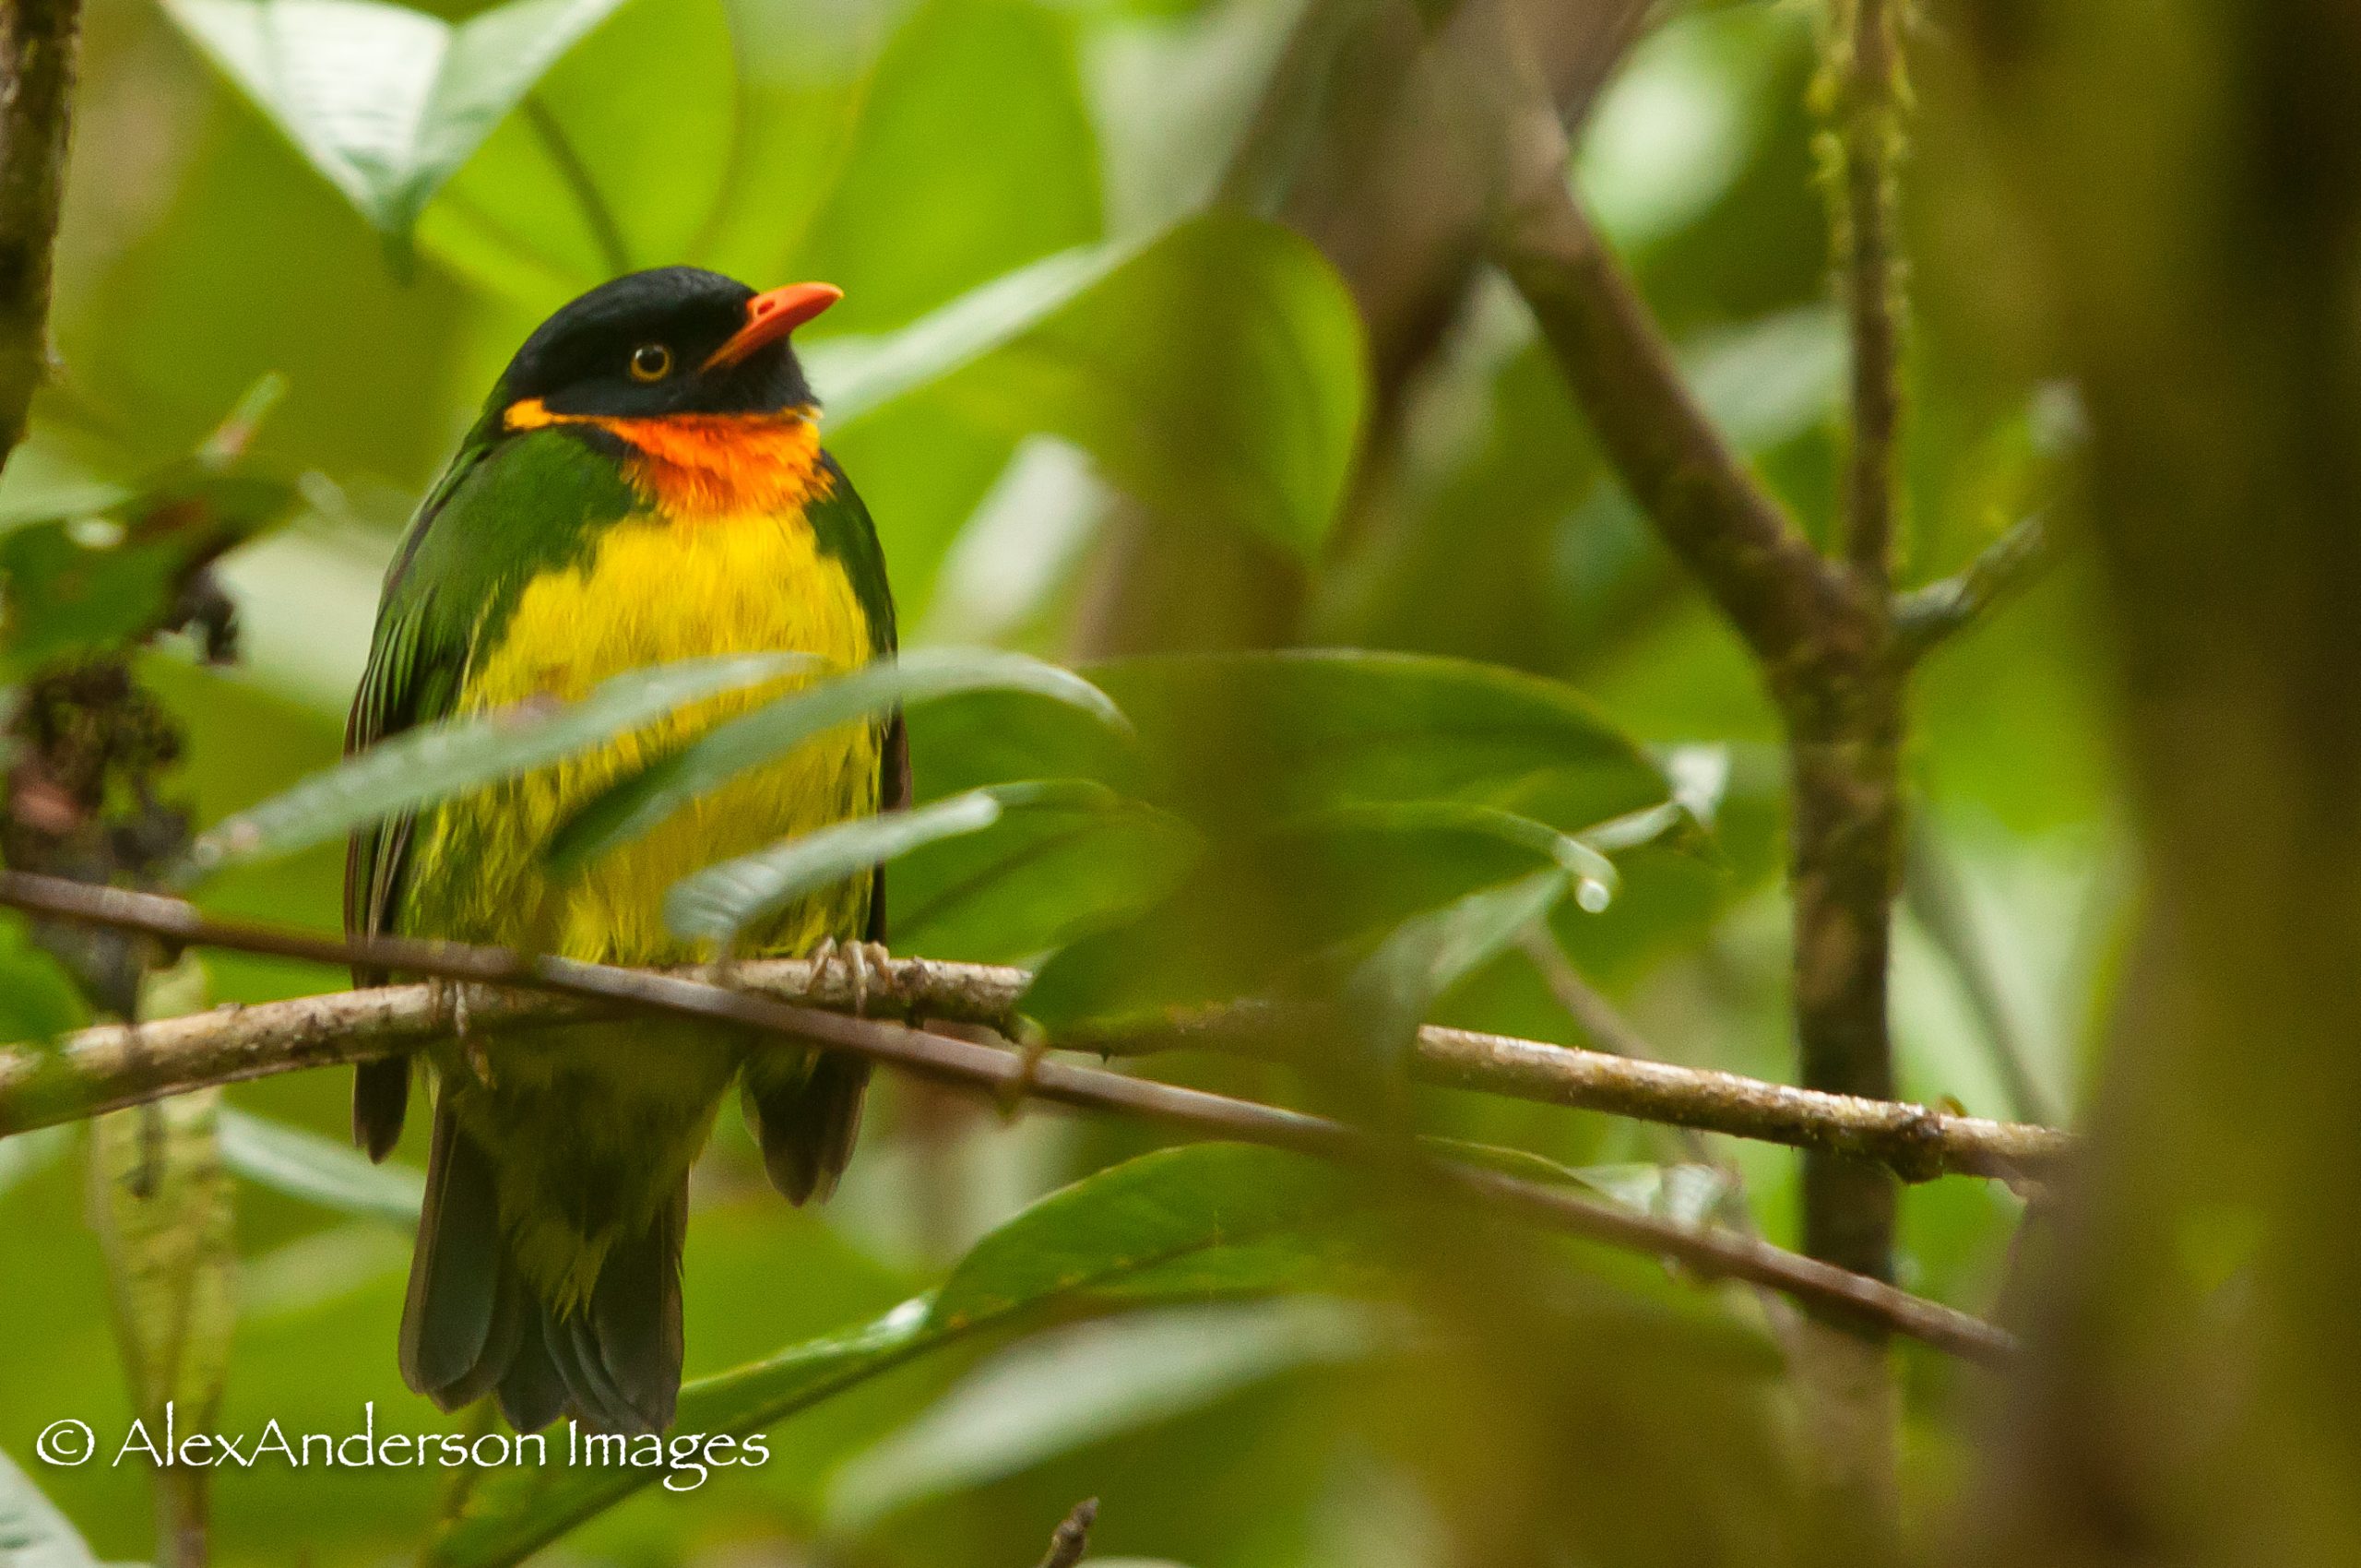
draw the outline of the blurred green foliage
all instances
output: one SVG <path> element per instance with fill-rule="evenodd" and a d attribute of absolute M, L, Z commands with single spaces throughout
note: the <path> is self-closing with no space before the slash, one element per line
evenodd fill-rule
<path fill-rule="evenodd" d="M 172 787 L 210 827 L 330 765 L 395 532 L 516 343 L 550 309 L 620 268 L 694 260 L 761 285 L 825 277 L 848 291 L 803 344 L 836 450 L 877 516 L 909 641 L 1087 653 L 1128 523 L 1269 547 L 1301 597 L 1295 640 L 1384 652 L 1273 658 L 1209 653 L 1083 664 L 1134 732 L 990 680 L 912 712 L 918 797 L 1087 779 L 1103 794 L 1006 795 L 895 863 L 895 946 L 936 957 L 1047 963 L 1034 1004 L 1069 1022 L 1281 985 L 1366 1005 L 1348 1033 L 1387 1040 L 1419 1016 L 1543 1039 L 1583 1038 L 1518 942 L 1536 918 L 1667 1055 L 1695 1064 L 1790 1076 L 1775 727 L 1743 655 L 1626 502 L 1506 289 L 1477 279 L 1409 385 L 1379 385 L 1367 362 L 1354 265 L 1277 226 L 1204 208 L 1298 18 L 1285 0 L 447 0 L 425 13 L 348 0 L 93 0 L 54 312 L 61 371 L 0 488 L 7 676 L 169 621 L 168 589 L 208 564 L 237 607 L 239 661 L 217 667 L 175 632 L 135 658 L 187 736 Z M 1798 1549 L 1779 1365 L 1759 1302 L 1643 1263 L 1394 1212 L 1273 1154 L 1160 1151 L 1141 1128 L 1032 1114 L 1015 1124 L 890 1085 L 840 1199 L 817 1215 L 776 1206 L 730 1117 L 694 1187 L 684 1431 L 772 1427 L 770 1459 L 672 1492 L 647 1472 L 488 1473 L 434 1560 L 498 1562 L 575 1523 L 550 1562 L 1021 1565 L 1075 1498 L 1103 1498 L 1099 1550 L 1217 1568 L 1785 1562 Z M 2070 569 L 1929 668 L 1909 765 L 1951 865 L 1949 917 L 1904 925 L 1894 1004 L 1907 1093 L 2001 1115 L 2024 1078 L 2070 1108 L 2119 933 L 2122 878 L 2082 580 Z M 1802 518 L 1826 522 L 1844 361 L 1809 149 L 1809 6 L 1669 6 L 1595 109 L 1575 174 L 1642 277 L 1704 400 Z M 387 1173 L 344 1158 L 340 1074 L 232 1088 L 218 1155 L 235 1182 L 238 1309 L 219 1424 L 326 1432 L 459 1430 L 401 1389 L 393 1357 L 419 1135 Z M 73 1136 L 0 1142 L 0 1442 L 108 1559 L 151 1551 L 142 1469 L 27 1464 L 36 1432 L 65 1416 L 118 1433 L 150 1395 L 120 1370 Z M 1915 339 L 1909 576 L 1948 571 L 2048 493 L 2073 410 L 1991 352 L 1967 296 L 1936 286 Z M 445 1503 L 437 1472 L 256 1469 L 215 1477 L 217 1561 L 372 1564 L 417 1551 Z M 1624 1200 L 1660 1209 L 1700 1168 L 1656 1129 L 1437 1091 L 1415 1101 L 1422 1128 L 1586 1170 Z M 343 779 L 200 885 L 211 909 L 329 929 L 338 920 L 336 832 L 387 803 Z M 1905 1197 L 1904 1282 L 1971 1311 L 1989 1306 L 2020 1206 L 2006 1191 L 1955 1181 Z M 1931 1511 L 1953 1477 L 1958 1372 L 1912 1363 L 1910 1496 Z M 81 1017 L 53 965 L 0 924 L 0 1033 L 40 1037 Z M 1172 1075 L 1207 1087 L 1358 1104 L 1354 1072 L 1182 1057 Z M 1794 1167 L 1783 1150 L 1730 1146 L 1747 1213 L 1774 1241 L 1793 1236 Z M 315 969 L 211 956 L 211 1000 L 262 1000 L 339 984 Z M 229 472 L 190 457 L 260 376 L 287 387 Z M 1940 194 L 1913 199 L 1916 240 L 1954 220 Z M 1272 1307 L 1226 1300 L 1312 1288 L 1342 1298 Z"/>

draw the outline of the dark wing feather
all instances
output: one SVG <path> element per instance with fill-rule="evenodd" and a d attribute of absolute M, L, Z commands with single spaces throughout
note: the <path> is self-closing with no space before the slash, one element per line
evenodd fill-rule
<path fill-rule="evenodd" d="M 881 544 L 864 504 L 833 457 L 824 455 L 823 465 L 830 482 L 826 494 L 813 503 L 808 512 L 820 547 L 841 561 L 870 626 L 872 645 L 881 656 L 897 650 L 896 615 Z M 879 810 L 905 810 L 912 801 L 906 725 L 899 711 L 893 714 L 881 731 Z M 882 865 L 874 872 L 869 914 L 862 936 L 880 944 L 886 941 L 885 873 Z"/>
<path fill-rule="evenodd" d="M 745 1113 L 774 1187 L 796 1205 L 829 1195 L 851 1157 L 871 1072 L 868 1059 L 822 1051 L 806 1061 L 790 1061 L 783 1051 L 748 1064 L 741 1087 Z M 866 508 L 834 458 L 823 458 L 832 487 L 807 510 L 821 549 L 842 562 L 869 624 L 872 646 L 881 656 L 897 649 L 896 617 L 881 546 Z M 879 810 L 904 810 L 912 800 L 906 724 L 897 711 L 880 729 Z M 884 944 L 887 934 L 885 870 L 873 870 L 869 909 L 860 933 L 865 940 Z"/>
<path fill-rule="evenodd" d="M 464 647 L 441 646 L 433 634 L 432 597 L 409 580 L 409 567 L 431 524 L 487 447 L 471 439 L 422 502 L 388 571 L 371 653 L 346 729 L 344 753 L 350 756 L 403 730 L 446 716 L 457 701 Z M 414 816 L 405 814 L 356 832 L 349 840 L 343 902 L 348 934 L 377 934 L 387 931 L 402 891 Z M 374 1160 L 384 1159 L 398 1141 L 406 1115 L 410 1078 L 409 1060 L 403 1056 L 357 1065 L 352 1111 L 353 1141 Z M 379 986 L 390 977 L 379 968 L 356 965 L 351 975 L 356 987 Z"/>
<path fill-rule="evenodd" d="M 886 728 L 881 759 L 880 810 L 887 812 L 908 810 L 913 799 L 906 722 L 901 713 L 896 710 Z M 887 941 L 886 870 L 882 864 L 874 868 L 865 939 L 884 945 Z"/>

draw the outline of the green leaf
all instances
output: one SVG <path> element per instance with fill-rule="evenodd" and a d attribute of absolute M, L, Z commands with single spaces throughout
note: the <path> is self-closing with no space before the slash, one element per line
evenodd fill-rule
<path fill-rule="evenodd" d="M 1350 1176 L 1316 1159 L 1255 1146 L 1207 1143 L 1145 1155 L 1052 1194 L 979 1242 L 955 1270 L 932 1302 L 931 1320 L 947 1327 L 993 1321 L 1036 1302 L 1073 1294 L 1105 1301 L 1146 1301 L 1221 1293 L 1261 1292 L 1323 1282 L 1330 1277 L 1330 1253 L 1314 1239 L 1322 1222 L 1350 1210 L 1357 1201 Z M 1260 1244 L 1275 1240 L 1284 1254 L 1265 1253 Z M 1236 1266 L 1243 1254 L 1252 1254 L 1252 1269 Z"/>
<path fill-rule="evenodd" d="M 1613 861 L 1596 844 L 1515 812 L 1467 802 L 1445 800 L 1391 802 L 1349 802 L 1297 821 L 1295 827 L 1337 831 L 1362 829 L 1406 831 L 1463 829 L 1494 837 L 1552 862 L 1588 886 L 1583 906 L 1594 912 L 1606 908 L 1619 879 Z M 1605 823 L 1597 832 L 1615 829 L 1609 841 L 1619 848 L 1652 841 L 1665 830 L 1655 814 L 1660 807 Z"/>
<path fill-rule="evenodd" d="M 690 659 L 613 675 L 575 704 L 520 705 L 406 731 L 217 826 L 196 840 L 186 860 L 194 875 L 331 840 L 358 827 L 481 785 L 529 771 L 664 718 L 682 706 L 810 669 L 821 661 L 803 654 L 774 653 Z"/>
<path fill-rule="evenodd" d="M 1452 799 L 1501 806 L 1572 833 L 1663 802 L 1669 789 L 1660 768 L 1581 695 L 1558 683 L 1501 667 L 1446 658 L 1351 648 L 1261 653 L 1165 656 L 1093 665 L 1087 671 L 1133 721 L 1145 750 L 1188 795 L 1240 798 L 1267 815 L 1287 816 L 1358 802 Z"/>
<path fill-rule="evenodd" d="M 1003 277 L 882 341 L 815 345 L 808 359 L 840 427 L 896 398 L 937 386 L 971 415 L 1013 434 L 1056 434 L 1088 452 L 1109 480 L 1179 527 L 1211 523 L 1252 531 L 1302 557 L 1314 554 L 1333 518 L 1354 456 L 1367 388 L 1358 315 L 1341 279 L 1308 242 L 1286 229 L 1228 212 L 1191 219 L 1145 244 L 1064 252 Z"/>
<path fill-rule="evenodd" d="M 1006 816 L 990 832 L 940 841 L 919 849 L 896 868 L 890 882 L 893 942 L 931 956 L 978 962 L 1027 961 L 1142 911 L 1170 893 L 1202 848 L 1202 837 L 1169 813 L 1110 793 L 1101 802 L 1043 802 Z"/>
<path fill-rule="evenodd" d="M 1250 1146 L 1209 1144 L 1153 1153 L 1088 1178 L 1038 1201 L 977 1244 L 935 1295 L 905 1303 L 865 1326 L 798 1346 L 762 1361 L 683 1386 L 676 1431 L 741 1436 L 762 1430 L 926 1351 L 1026 1313 L 1061 1306 L 1268 1292 L 1333 1279 L 1335 1241 L 1322 1227 L 1354 1206 L 1352 1186 L 1341 1172 L 1307 1158 Z M 496 1568 L 519 1562 L 580 1523 L 666 1476 L 664 1468 L 556 1465 L 487 1475 L 460 1516 L 445 1525 L 424 1554 L 433 1568 Z"/>
<path fill-rule="evenodd" d="M 136 1410 L 160 1422 L 167 1401 L 176 1406 L 178 1421 L 192 1431 L 210 1420 L 226 1379 L 234 1312 L 234 1224 L 231 1192 L 215 1136 L 220 1090 L 209 1088 L 101 1116 L 94 1122 L 91 1146 L 92 1214 L 106 1253 L 122 1351 Z"/>
<path fill-rule="evenodd" d="M 9 1568 L 101 1568 L 76 1528 L 5 1451 L 0 1451 L 0 1563 Z"/>
<path fill-rule="evenodd" d="M 0 910 L 0 1042 L 47 1041 L 89 1022 L 88 1007 L 70 975 L 55 957 L 32 941 L 21 913 Z"/>
<path fill-rule="evenodd" d="M 579 868 L 647 833 L 693 800 L 752 768 L 774 760 L 808 739 L 842 725 L 880 718 L 896 707 L 942 695 L 987 688 L 1026 692 L 1095 714 L 1105 725 L 1121 728 L 1124 719 L 1104 694 L 1074 673 L 1020 654 L 987 649 L 922 649 L 813 683 L 715 729 L 692 743 L 626 777 L 584 806 L 554 834 L 546 854 L 551 869 L 561 873 Z"/>
<path fill-rule="evenodd" d="M 1035 807 L 1111 809 L 1122 803 L 1104 788 L 1087 780 L 1045 780 L 989 787 L 909 810 L 842 822 L 787 839 L 760 851 L 708 867 L 673 885 L 663 905 L 667 924 L 676 936 L 725 944 L 804 894 L 837 884 L 924 846 L 991 827 L 1008 811 Z"/>
<path fill-rule="evenodd" d="M 293 485 L 277 479 L 209 470 L 187 461 L 89 509 L 18 519 L 0 531 L 0 646 L 6 652 L 5 669 L 25 670 L 74 653 L 117 647 L 147 637 L 170 618 L 183 585 L 196 569 L 291 514 L 297 497 Z"/>
<path fill-rule="evenodd" d="M 218 1133 L 221 1162 L 230 1172 L 294 1198 L 344 1214 L 409 1227 L 417 1222 L 423 1196 L 423 1173 L 400 1164 L 377 1165 L 349 1146 L 297 1127 L 223 1108 L 219 1116 Z"/>
<path fill-rule="evenodd" d="M 375 229 L 391 237 L 406 237 L 428 201 L 564 53 L 612 12 L 621 0 L 515 0 L 454 26 L 418 10 L 365 0 L 166 0 L 167 11 L 186 33 Z"/>
<path fill-rule="evenodd" d="M 884 337 L 820 339 L 799 351 L 814 384 L 825 395 L 831 432 L 842 432 L 888 404 L 934 386 L 1010 345 L 1121 267 L 1143 248 L 1136 244 L 1078 247 L 1060 252 L 992 279 L 897 332 Z"/>
<path fill-rule="evenodd" d="M 1084 44 L 1070 18 L 1026 0 L 922 0 L 895 13 L 891 35 L 860 89 L 858 114 L 836 161 L 818 164 L 830 180 L 826 198 L 798 234 L 792 192 L 757 210 L 769 268 L 793 257 L 790 275 L 835 279 L 851 291 L 831 315 L 832 329 L 859 332 L 900 327 L 983 282 L 1047 255 L 1102 237 L 1104 182 L 1081 54 Z M 815 162 L 836 151 L 825 120 L 814 130 L 808 113 L 762 150 L 776 163 Z M 829 25 L 821 12 L 799 12 L 791 30 L 798 41 Z M 991 112 L 977 113 L 979 83 L 990 83 Z M 808 46 L 796 63 L 800 74 L 813 72 Z M 873 29 L 880 11 L 862 9 Z"/>
<path fill-rule="evenodd" d="M 830 1485 L 825 1514 L 834 1528 L 855 1532 L 898 1509 L 1012 1476 L 1058 1455 L 1212 1405 L 1238 1392 L 1290 1372 L 1361 1360 L 1387 1341 L 1376 1313 L 1360 1304 L 1319 1298 L 1288 1299 L 1179 1307 L 1058 1327 L 1028 1338 L 981 1363 L 915 1422 L 848 1462 Z"/>
<path fill-rule="evenodd" d="M 1557 867 L 1484 889 L 1403 922 L 1356 966 L 1345 984 L 1343 997 L 1350 1025 L 1362 1041 L 1393 1062 L 1409 1045 L 1418 1026 L 1445 993 L 1505 951 L 1520 933 L 1547 916 L 1568 893 L 1572 878 L 1564 869 Z"/>
<path fill-rule="evenodd" d="M 808 1342 L 750 1366 L 683 1385 L 673 1430 L 718 1435 L 753 1433 L 904 1362 L 941 1342 L 943 1336 L 930 1329 L 922 1301 L 913 1301 L 863 1327 Z M 667 1476 L 667 1468 L 557 1465 L 491 1472 L 478 1488 L 462 1515 L 445 1522 L 422 1554 L 426 1568 L 496 1568 L 519 1562 L 571 1528 Z"/>
<path fill-rule="evenodd" d="M 13 1134 L 0 1140 L 0 1196 L 5 1196 L 10 1190 L 55 1165 L 65 1154 L 74 1134 L 71 1126 L 60 1124 Z"/>
<path fill-rule="evenodd" d="M 1611 889 L 1614 869 L 1564 833 L 1496 807 L 1453 801 L 1349 803 L 1289 818 L 1277 828 L 1214 843 L 1170 895 L 1128 924 L 1086 937 L 1038 965 L 1023 1010 L 1056 1034 L 1121 1034 L 1156 1024 L 1174 1013 L 1254 996 L 1344 1004 L 1356 1035 L 1394 1034 L 1514 932 L 1520 912 L 1536 919 L 1574 887 L 1598 905 Z"/>
<path fill-rule="evenodd" d="M 732 145 L 740 107 L 730 18 L 721 0 L 630 0 L 546 73 L 518 113 L 504 118 L 422 212 L 417 232 L 420 249 L 516 302 L 529 318 L 498 329 L 512 332 L 619 272 L 692 257 L 733 172 Z"/>

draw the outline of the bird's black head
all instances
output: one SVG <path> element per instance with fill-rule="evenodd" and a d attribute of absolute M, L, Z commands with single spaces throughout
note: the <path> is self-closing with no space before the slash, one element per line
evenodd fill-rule
<path fill-rule="evenodd" d="M 686 266 L 632 273 L 599 286 L 559 310 L 530 336 L 504 373 L 497 399 L 506 408 L 534 398 L 551 414 L 643 418 L 688 413 L 766 413 L 810 404 L 813 397 L 787 337 L 841 296 L 839 291 L 824 284 L 794 285 L 760 294 L 727 276 Z"/>

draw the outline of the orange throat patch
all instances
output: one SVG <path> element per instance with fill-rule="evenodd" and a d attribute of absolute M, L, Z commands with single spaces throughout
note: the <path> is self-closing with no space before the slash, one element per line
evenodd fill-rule
<path fill-rule="evenodd" d="M 623 464 L 627 481 L 664 514 L 676 518 L 789 512 L 828 493 L 833 480 L 822 465 L 816 411 L 808 407 L 765 414 L 679 414 L 649 419 L 568 414 L 549 410 L 539 398 L 512 403 L 503 417 L 507 430 L 521 432 L 564 424 L 594 426 L 618 437 L 630 450 Z"/>

